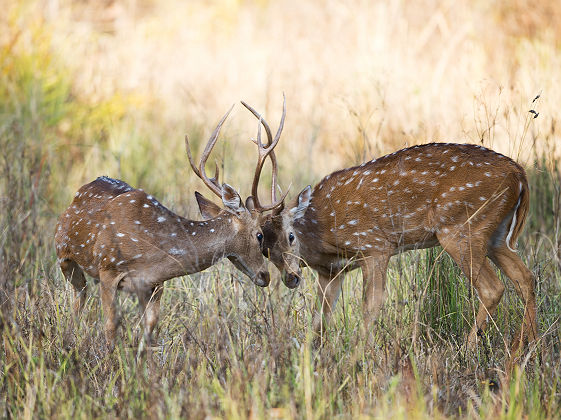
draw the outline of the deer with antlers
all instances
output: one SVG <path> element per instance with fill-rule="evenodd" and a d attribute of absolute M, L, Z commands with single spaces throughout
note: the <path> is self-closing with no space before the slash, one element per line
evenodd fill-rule
<path fill-rule="evenodd" d="M 264 252 L 283 274 L 283 279 L 288 287 L 295 287 L 300 281 L 299 260 L 318 271 L 318 292 L 321 302 L 314 316 L 314 329 L 321 338 L 339 295 L 345 272 L 358 268 L 362 269 L 363 285 L 363 312 L 375 318 L 385 298 L 386 271 L 390 257 L 404 251 L 441 245 L 458 265 L 477 292 L 480 302 L 474 325 L 468 336 L 468 345 L 472 347 L 494 313 L 504 291 L 504 286 L 491 265 L 489 259 L 510 279 L 525 306 L 523 323 L 512 342 L 513 353 L 523 342 L 537 338 L 534 278 L 515 251 L 514 247 L 524 225 L 529 207 L 529 189 L 524 169 L 510 158 L 483 147 L 469 144 L 433 143 L 407 148 L 357 166 L 337 171 L 325 177 L 313 189 L 308 185 L 290 205 L 278 207 L 263 220 Z M 285 117 L 284 107 L 280 126 L 274 140 L 267 123 L 258 112 L 244 103 L 266 129 L 268 145 L 278 142 Z M 275 198 L 277 167 L 275 153 L 269 153 L 273 168 L 272 198 Z M 252 195 L 257 199 L 257 186 L 262 165 L 260 160 L 256 170 Z"/>
<path fill-rule="evenodd" d="M 79 314 L 85 302 L 86 283 L 84 272 L 100 282 L 103 311 L 106 317 L 105 333 L 108 349 L 114 349 L 116 330 L 119 324 L 115 303 L 116 291 L 122 289 L 137 295 L 144 318 L 144 337 L 146 345 L 150 346 L 152 332 L 158 320 L 164 280 L 201 271 L 227 257 L 258 286 L 266 287 L 270 280 L 266 262 L 262 254 L 263 235 L 261 227 L 261 213 L 255 211 L 249 199 L 245 207 L 238 194 L 229 184 L 218 184 L 218 166 L 214 178 L 206 176 L 205 163 L 217 141 L 222 126 L 231 110 L 219 122 L 208 142 L 197 167 L 192 158 L 187 136 L 185 142 L 190 164 L 196 174 L 214 194 L 220 197 L 225 207 L 207 221 L 192 221 L 175 214 L 142 190 L 133 188 L 124 182 L 106 177 L 101 177 L 79 189 L 70 206 L 61 216 L 56 227 L 55 240 L 58 262 L 65 277 L 73 286 L 76 295 L 75 312 Z"/>
<path fill-rule="evenodd" d="M 516 350 L 523 341 L 536 339 L 536 306 L 533 275 L 513 249 L 524 225 L 529 207 L 529 192 L 527 179 L 523 168 L 506 156 L 480 146 L 465 144 L 448 144 L 431 143 L 407 148 L 357 166 L 335 172 L 327 176 L 311 190 L 309 186 L 300 193 L 291 210 L 300 209 L 293 221 L 295 238 L 299 243 L 299 254 L 308 265 L 318 271 L 321 305 L 314 318 L 314 327 L 320 338 L 338 297 L 345 271 L 361 267 L 363 279 L 363 309 L 366 314 L 376 315 L 385 299 L 386 270 L 390 257 L 407 250 L 427 248 L 441 245 L 458 265 L 478 294 L 480 302 L 474 325 L 468 336 L 468 344 L 471 348 L 495 311 L 504 291 L 504 286 L 491 265 L 490 260 L 511 280 L 525 307 L 524 321 L 512 343 L 512 351 Z M 266 240 L 263 248 L 279 246 L 279 241 L 264 228 Z M 282 261 L 277 259 L 272 261 L 280 268 Z M 287 209 L 279 212 L 286 217 Z"/>

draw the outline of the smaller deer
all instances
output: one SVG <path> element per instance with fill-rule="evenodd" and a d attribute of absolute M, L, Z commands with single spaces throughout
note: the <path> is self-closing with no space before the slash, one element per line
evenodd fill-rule
<path fill-rule="evenodd" d="M 158 320 L 164 281 L 168 279 L 204 270 L 226 256 L 258 286 L 265 287 L 270 281 L 267 264 L 262 254 L 263 235 L 261 227 L 261 214 L 253 209 L 251 199 L 245 207 L 238 193 L 230 185 L 218 183 L 218 166 L 214 178 L 206 176 L 205 164 L 218 138 L 221 128 L 231 109 L 220 121 L 210 137 L 197 168 L 193 162 L 187 136 L 185 142 L 191 168 L 213 193 L 220 197 L 225 207 L 208 221 L 194 221 L 178 216 L 142 190 L 133 188 L 123 181 L 101 177 L 79 188 L 70 206 L 60 217 L 56 227 L 55 238 L 57 258 L 64 276 L 73 285 L 77 299 L 74 308 L 76 314 L 80 313 L 86 298 L 85 272 L 100 283 L 102 307 L 106 318 L 105 333 L 108 349 L 114 350 L 116 330 L 119 324 L 115 303 L 116 291 L 122 289 L 137 295 L 144 318 L 144 338 L 147 346 L 151 346 L 151 334 Z"/>

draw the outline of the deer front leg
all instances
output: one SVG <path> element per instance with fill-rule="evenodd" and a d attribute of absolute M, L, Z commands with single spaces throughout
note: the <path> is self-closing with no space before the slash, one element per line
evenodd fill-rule
<path fill-rule="evenodd" d="M 141 311 L 144 321 L 144 331 L 143 340 L 141 340 L 137 353 L 137 357 L 144 351 L 144 343 L 149 350 L 152 345 L 152 335 L 154 328 L 158 321 L 160 310 L 160 302 L 163 291 L 163 284 L 151 289 L 137 291 Z"/>
<path fill-rule="evenodd" d="M 64 276 L 72 285 L 74 289 L 75 300 L 73 308 L 74 314 L 77 318 L 80 314 L 86 300 L 86 280 L 83 271 L 78 264 L 71 260 L 66 259 L 60 262 L 60 267 Z"/>
<path fill-rule="evenodd" d="M 314 346 L 318 346 L 322 344 L 326 325 L 328 323 L 340 292 L 343 278 L 343 274 L 341 273 L 333 278 L 329 275 L 319 273 L 318 284 L 317 288 L 318 292 L 319 303 L 314 314 L 313 321 L 313 327 L 315 335 L 314 342 Z"/>
<path fill-rule="evenodd" d="M 378 256 L 367 256 L 359 262 L 362 271 L 363 281 L 363 315 L 365 323 L 369 323 L 377 318 L 380 309 L 385 300 L 386 296 L 385 283 L 386 285 L 386 275 L 390 254 L 386 254 Z"/>
<path fill-rule="evenodd" d="M 115 337 L 117 328 L 120 322 L 120 318 L 117 313 L 115 301 L 116 297 L 117 287 L 123 276 L 114 276 L 113 274 L 106 272 L 100 272 L 100 289 L 101 301 L 105 318 L 105 333 L 107 348 L 109 352 L 113 352 L 115 345 Z"/>

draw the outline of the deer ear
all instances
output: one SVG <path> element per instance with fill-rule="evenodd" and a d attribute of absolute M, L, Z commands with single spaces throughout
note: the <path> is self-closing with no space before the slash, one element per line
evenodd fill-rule
<path fill-rule="evenodd" d="M 247 211 L 243 204 L 241 199 L 239 195 L 234 188 L 226 183 L 222 185 L 222 200 L 227 210 L 237 215 L 241 215 L 242 213 Z"/>
<path fill-rule="evenodd" d="M 198 205 L 201 214 L 204 220 L 211 219 L 218 216 L 218 215 L 222 210 L 218 205 L 207 199 L 201 194 L 195 190 L 195 195 Z"/>
<path fill-rule="evenodd" d="M 294 219 L 298 219 L 303 217 L 309 205 L 311 200 L 312 190 L 309 184 L 298 196 L 296 206 L 290 209 L 290 212 Z"/>
<path fill-rule="evenodd" d="M 255 205 L 254 200 L 252 196 L 248 196 L 246 200 L 245 205 L 246 209 L 251 212 L 255 210 Z"/>

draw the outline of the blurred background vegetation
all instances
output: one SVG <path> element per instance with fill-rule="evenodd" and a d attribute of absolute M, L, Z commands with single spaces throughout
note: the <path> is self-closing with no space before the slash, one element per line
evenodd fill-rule
<path fill-rule="evenodd" d="M 519 161 L 528 170 L 532 191 L 532 211 L 520 249 L 538 277 L 543 329 L 549 331 L 558 322 L 559 270 L 561 253 L 559 105 L 561 98 L 561 4 L 556 1 L 385 0 L 308 0 L 214 0 L 168 1 L 146 0 L 0 0 L 0 273 L 2 325 L 12 324 L 3 344 L 17 354 L 28 339 L 46 334 L 33 308 L 54 312 L 58 301 L 70 295 L 56 268 L 52 238 L 55 221 L 81 185 L 101 175 L 121 178 L 136 187 L 144 188 L 180 214 L 196 217 L 193 191 L 204 187 L 189 170 L 182 139 L 188 133 L 197 150 L 232 103 L 249 101 L 275 128 L 281 113 L 283 92 L 287 99 L 287 118 L 282 140 L 277 149 L 282 187 L 292 184 L 292 195 L 329 172 L 413 144 L 437 141 L 482 143 Z M 248 195 L 256 152 L 249 139 L 256 134 L 257 121 L 239 103 L 227 122 L 214 158 L 223 166 L 224 179 Z M 440 284 L 438 272 L 432 279 L 422 321 L 432 328 L 458 332 L 459 338 L 469 327 L 457 305 L 470 291 Z M 24 376 L 34 369 L 22 359 L 11 362 L 4 352 L 2 387 L 14 400 L 0 404 L 0 415 L 34 413 L 25 381 L 17 375 L 8 380 L 10 367 Z M 417 276 L 429 276 L 436 255 L 430 251 L 413 265 L 420 270 L 407 274 L 400 259 L 393 267 L 394 278 L 406 278 L 405 286 L 417 285 Z M 394 302 L 406 301 L 426 286 L 419 284 L 411 293 L 395 288 Z M 325 386 L 325 394 L 346 384 L 344 376 Z M 332 401 L 324 413 L 336 413 L 347 403 Z M 444 262 L 441 273 L 443 278 L 458 270 Z M 238 408 L 219 404 L 217 413 L 233 413 Z M 365 396 L 352 412 L 361 413 L 370 400 Z M 64 362 L 46 357 L 56 372 Z M 51 351 L 71 354 L 63 342 Z M 56 396 L 41 414 L 56 410 Z M 300 412 L 294 400 L 284 414 Z M 52 297 L 49 303 L 34 301 L 40 295 Z M 362 386 L 354 376 L 347 388 Z M 87 323 L 100 322 L 98 312 Z M 313 279 L 304 295 L 310 298 Z M 83 363 L 75 361 L 75 370 L 83 369 Z M 288 320 L 296 309 L 288 307 Z M 300 408 L 310 409 L 307 399 Z"/>

